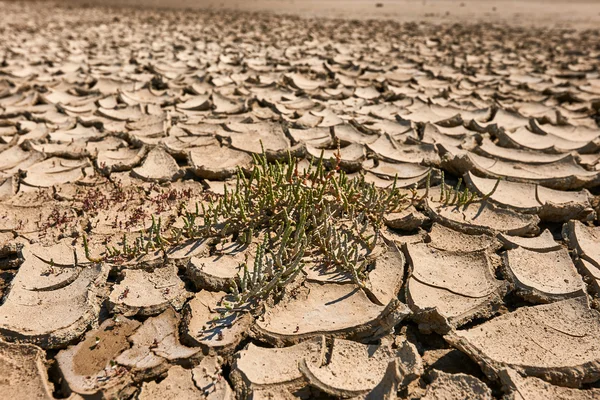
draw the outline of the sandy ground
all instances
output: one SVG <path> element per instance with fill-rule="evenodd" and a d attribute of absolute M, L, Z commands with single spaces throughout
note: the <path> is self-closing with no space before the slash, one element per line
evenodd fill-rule
<path fill-rule="evenodd" d="M 595 3 L 566 3 L 500 2 L 388 2 L 380 9 L 367 2 L 259 2 L 221 7 L 185 9 L 186 3 L 168 3 L 174 8 L 67 6 L 55 2 L 0 2 L 0 397 L 12 400 L 106 398 L 146 400 L 189 399 L 517 399 L 600 399 L 600 29 L 578 30 L 593 22 Z"/>
<path fill-rule="evenodd" d="M 592 29 L 600 26 L 600 2 L 593 0 L 577 0 L 573 1 L 557 0 L 542 1 L 538 0 L 386 0 L 379 1 L 371 0 L 251 0 L 247 1 L 235 0 L 214 1 L 176 0 L 171 1 L 155 0 L 67 0 L 72 3 L 81 4 L 164 8 L 215 9 L 253 11 L 297 15 L 306 17 L 367 19 L 390 19 L 406 22 L 456 23 L 501 22 L 524 26 L 562 26 L 580 29 Z"/>

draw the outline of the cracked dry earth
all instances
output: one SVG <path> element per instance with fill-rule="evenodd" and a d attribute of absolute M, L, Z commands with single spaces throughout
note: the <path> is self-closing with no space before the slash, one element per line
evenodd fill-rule
<path fill-rule="evenodd" d="M 124 10 L 0 2 L 0 394 L 7 399 L 97 398 L 142 399 L 284 399 L 293 398 L 420 399 L 600 399 L 600 232 L 597 196 L 600 184 L 600 34 L 596 31 L 521 28 L 487 24 L 446 25 L 314 19 L 229 12 Z M 216 311 L 253 247 L 192 241 L 124 263 L 88 263 L 81 238 L 87 235 L 92 256 L 149 227 L 151 215 L 176 227 L 181 206 L 213 198 L 232 185 L 237 167 L 249 170 L 262 145 L 273 159 L 289 151 L 303 160 L 334 156 L 339 146 L 340 166 L 353 177 L 361 174 L 378 187 L 389 187 L 395 175 L 400 188 L 418 187 L 426 197 L 406 210 L 385 216 L 385 248 L 368 273 L 373 293 L 369 297 L 342 274 L 324 274 L 310 268 L 280 300 L 267 302 L 261 313 L 222 320 Z M 461 180 L 472 193 L 487 194 L 499 183 L 488 200 L 458 207 L 440 201 L 441 171 L 448 186 Z"/>

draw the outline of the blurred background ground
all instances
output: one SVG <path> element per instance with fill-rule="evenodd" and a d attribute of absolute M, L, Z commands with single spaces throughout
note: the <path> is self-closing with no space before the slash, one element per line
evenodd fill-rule
<path fill-rule="evenodd" d="M 422 21 L 435 23 L 450 22 L 502 22 L 525 26 L 547 26 L 570 27 L 581 29 L 592 29 L 600 27 L 600 0 L 522 0 L 518 1 L 514 0 L 64 0 L 62 3 L 135 7 L 178 8 L 239 10 L 290 14 L 311 17 L 372 19 L 393 19 L 399 21 Z"/>

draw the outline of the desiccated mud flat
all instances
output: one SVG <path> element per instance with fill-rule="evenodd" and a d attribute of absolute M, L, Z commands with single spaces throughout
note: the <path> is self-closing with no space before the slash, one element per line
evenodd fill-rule
<path fill-rule="evenodd" d="M 600 397 L 600 236 L 598 197 L 600 182 L 600 32 L 523 28 L 489 24 L 437 25 L 313 19 L 232 12 L 121 10 L 86 7 L 63 8 L 45 3 L 0 3 L 0 393 L 11 399 L 93 398 L 176 399 L 292 398 L 425 399 L 591 399 Z M 406 207 L 385 209 L 380 225 L 361 228 L 365 246 L 349 248 L 348 234 L 359 225 L 327 219 L 326 230 L 314 229 L 315 252 L 301 253 L 311 222 L 301 216 L 322 214 L 337 202 L 348 209 L 366 193 L 374 198 L 360 205 L 362 221 L 382 201 L 377 194 L 407 195 Z M 330 180 L 335 181 L 313 210 L 286 209 L 287 222 L 279 238 L 264 228 L 284 214 L 259 215 L 241 199 L 254 199 L 253 207 L 275 208 L 293 195 Z M 368 192 L 336 178 L 342 174 L 378 188 Z M 270 184 L 252 188 L 268 197 L 237 190 L 251 179 Z M 230 215 L 240 207 L 242 225 L 228 225 L 234 220 L 204 217 Z M 265 163 L 298 160 L 295 169 Z M 321 176 L 301 175 L 318 163 Z M 260 285 L 264 292 L 237 301 Z M 264 243 L 281 243 L 277 253 Z M 243 230 L 254 222 L 262 231 Z M 331 253 L 339 264 L 320 256 Z"/>

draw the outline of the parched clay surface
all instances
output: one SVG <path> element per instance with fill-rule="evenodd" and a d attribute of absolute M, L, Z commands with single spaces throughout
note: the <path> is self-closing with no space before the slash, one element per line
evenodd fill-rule
<path fill-rule="evenodd" d="M 239 168 L 243 170 L 248 170 L 252 163 L 252 157 L 246 153 L 227 148 L 228 147 L 207 146 L 193 149 L 189 152 L 189 159 L 192 165 L 193 171 L 199 178 L 223 180 L 230 177 L 236 173 Z"/>
<path fill-rule="evenodd" d="M 479 0 L 367 2 L 293 1 L 219 2 L 206 7 L 190 0 L 160 1 L 121 0 L 50 2 L 0 1 L 0 398 L 137 398 L 282 399 L 336 397 L 363 399 L 440 398 L 506 398 L 595 398 L 598 385 L 598 296 L 600 292 L 599 209 L 600 165 L 600 87 L 598 54 L 600 6 L 584 0 L 544 2 L 544 8 L 529 0 L 501 5 Z M 298 159 L 297 177 L 323 154 L 325 167 L 384 190 L 396 187 L 405 197 L 397 209 L 378 210 L 366 204 L 368 217 L 381 222 L 380 236 L 357 283 L 348 268 L 336 270 L 310 249 L 302 259 L 302 271 L 283 290 L 240 310 L 226 311 L 244 262 L 252 267 L 258 242 L 236 250 L 237 234 L 203 240 L 200 235 L 180 236 L 184 215 L 203 225 L 202 207 L 235 193 L 237 179 L 250 179 L 254 157 L 264 152 L 272 165 Z M 465 206 L 447 205 L 439 198 L 443 176 L 445 190 L 456 187 L 485 196 L 500 181 L 491 197 Z M 162 243 L 131 257 L 123 255 L 160 223 Z M 88 239 L 88 260 L 82 238 Z"/>
<path fill-rule="evenodd" d="M 385 216 L 385 224 L 389 227 L 393 229 L 397 229 L 405 231 L 411 231 L 415 230 L 421 226 L 428 221 L 427 217 L 421 213 L 412 206 L 401 212 L 397 213 L 392 213 Z"/>
<path fill-rule="evenodd" d="M 539 215 L 542 220 L 556 222 L 561 222 L 573 219 L 580 219 L 584 220 L 594 213 L 590 201 L 590 193 L 585 189 L 578 191 L 560 191 L 529 183 L 524 183 L 501 181 L 489 199 L 496 204 L 526 213 Z M 482 196 L 491 193 L 496 184 L 496 180 L 477 177 L 468 171 L 464 176 L 464 180 L 469 188 Z"/>
<path fill-rule="evenodd" d="M 210 256 L 200 257 L 192 257 L 185 267 L 186 274 L 198 289 L 203 289 L 215 291 L 229 291 L 239 274 L 243 272 L 242 263 L 252 263 L 252 258 L 255 251 L 255 246 L 244 246 L 233 243 L 224 247 L 223 251 Z"/>
<path fill-rule="evenodd" d="M 135 380 L 144 380 L 158 376 L 166 371 L 169 367 L 168 363 L 181 363 L 192 362 L 201 357 L 201 349 L 181 345 L 179 331 L 180 315 L 170 308 L 157 316 L 149 318 L 132 334 L 127 339 L 131 346 L 114 359 L 118 364 L 127 368 L 132 373 Z"/>
<path fill-rule="evenodd" d="M 176 162 L 170 155 L 160 148 L 155 148 L 147 154 L 141 166 L 131 170 L 134 176 L 147 181 L 155 181 L 159 182 L 172 181 L 182 176 L 182 172 L 179 168 Z"/>
<path fill-rule="evenodd" d="M 576 261 L 579 270 L 583 276 L 587 278 L 587 283 L 589 284 L 592 291 L 597 294 L 600 294 L 600 269 L 595 265 L 584 259 L 578 258 Z"/>
<path fill-rule="evenodd" d="M 598 242 L 600 239 L 600 228 L 591 226 L 587 226 L 580 222 L 576 221 L 571 221 L 563 226 L 563 237 L 569 242 L 569 247 L 575 251 L 579 256 L 597 267 L 600 267 L 600 249 L 598 246 Z"/>
<path fill-rule="evenodd" d="M 597 186 L 600 180 L 600 171 L 588 171 L 579 165 L 572 156 L 548 164 L 536 165 L 526 164 L 521 162 L 497 160 L 477 155 L 467 151 L 457 151 L 450 148 L 445 155 L 442 167 L 461 174 L 471 171 L 476 175 L 493 179 L 504 178 L 509 181 L 539 184 L 546 187 L 559 190 L 572 190 Z"/>
<path fill-rule="evenodd" d="M 184 369 L 182 366 L 174 366 L 169 369 L 167 377 L 159 383 L 153 381 L 143 384 L 141 391 L 138 397 L 141 400 L 161 399 L 170 400 L 189 400 L 201 398 L 218 399 L 233 399 L 231 392 L 226 388 L 217 392 L 212 392 L 208 389 L 199 385 L 194 378 L 197 370 Z"/>
<path fill-rule="evenodd" d="M 427 235 L 429 246 L 440 250 L 460 252 L 474 252 L 484 250 L 489 250 L 494 251 L 498 249 L 500 245 L 494 237 L 484 234 L 472 235 L 451 229 L 439 224 L 434 223 Z"/>

